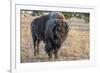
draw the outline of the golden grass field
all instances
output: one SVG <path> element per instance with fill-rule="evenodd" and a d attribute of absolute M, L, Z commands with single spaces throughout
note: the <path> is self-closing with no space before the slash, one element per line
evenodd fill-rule
<path fill-rule="evenodd" d="M 89 47 L 89 29 L 88 31 L 82 30 L 78 30 L 79 28 L 81 29 L 82 27 L 77 27 L 77 23 L 79 26 L 79 24 L 82 25 L 86 25 L 84 24 L 88 25 L 89 28 L 89 23 L 85 23 L 84 20 L 75 18 L 71 18 L 73 19 L 68 19 L 68 23 L 71 25 L 70 27 L 70 31 L 69 31 L 67 39 L 66 39 L 61 48 L 59 51 L 59 58 L 56 60 L 60 61 L 65 61 L 78 60 L 82 60 L 89 59 L 90 48 Z M 31 22 L 35 17 L 32 16 L 28 14 L 21 14 L 21 25 L 20 23 L 21 27 L 20 28 L 21 30 L 20 35 L 21 33 L 21 38 L 19 39 L 21 39 L 20 43 L 21 41 L 20 52 L 20 57 L 21 63 L 30 62 L 41 62 L 48 61 L 48 57 L 44 50 L 44 44 L 42 41 L 39 48 L 40 48 L 40 54 L 36 56 L 34 56 L 33 49 L 34 51 L 32 40 L 30 29 L 30 26 Z M 76 26 L 72 26 L 74 23 Z M 76 27 L 78 28 L 73 28 Z M 55 60 L 51 60 L 54 61 L 55 61 Z"/>

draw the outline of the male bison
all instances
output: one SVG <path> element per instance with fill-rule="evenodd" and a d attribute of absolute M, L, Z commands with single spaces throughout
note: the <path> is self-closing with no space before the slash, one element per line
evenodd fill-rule
<path fill-rule="evenodd" d="M 40 41 L 43 41 L 45 44 L 45 50 L 48 55 L 49 59 L 53 58 L 52 57 L 52 54 L 54 54 L 55 58 L 58 58 L 58 51 L 62 44 L 65 40 L 67 36 L 69 29 L 68 23 L 67 23 L 65 18 L 63 14 L 59 12 L 51 12 L 50 14 L 38 17 L 32 21 L 31 25 L 31 29 L 33 41 L 34 47 L 34 55 L 39 54 L 39 45 Z"/>

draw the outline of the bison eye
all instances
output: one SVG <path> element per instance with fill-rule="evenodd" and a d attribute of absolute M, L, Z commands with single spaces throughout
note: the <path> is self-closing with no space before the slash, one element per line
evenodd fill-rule
<path fill-rule="evenodd" d="M 56 28 L 57 31 L 59 31 L 59 28 Z"/>

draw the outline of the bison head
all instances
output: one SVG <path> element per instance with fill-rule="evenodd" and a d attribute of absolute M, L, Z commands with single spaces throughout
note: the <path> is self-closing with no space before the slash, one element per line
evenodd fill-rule
<path fill-rule="evenodd" d="M 54 48 L 60 48 L 60 47 L 62 44 L 66 39 L 69 29 L 68 22 L 67 24 L 66 20 L 60 19 L 54 19 L 49 22 L 53 23 L 51 24 L 50 24 L 46 33 L 46 34 L 47 39 L 45 40 L 49 42 L 45 42 L 48 44 L 50 44 L 46 46 L 50 49 L 51 47 L 51 49 Z M 51 21 L 52 21 L 53 22 L 51 22 Z"/>
<path fill-rule="evenodd" d="M 54 39 L 52 39 L 58 48 L 61 46 L 61 45 L 66 39 L 69 29 L 68 22 L 67 24 L 66 20 L 58 19 L 54 22 L 55 26 L 52 28 L 53 38 Z"/>

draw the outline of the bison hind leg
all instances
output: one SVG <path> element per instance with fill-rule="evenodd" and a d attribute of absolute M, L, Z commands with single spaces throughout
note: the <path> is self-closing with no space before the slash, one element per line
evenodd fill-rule
<path fill-rule="evenodd" d="M 32 36 L 34 48 L 34 56 L 36 56 L 36 52 L 37 52 L 36 48 L 37 44 L 36 46 L 37 39 L 36 35 L 33 33 L 32 32 Z"/>
<path fill-rule="evenodd" d="M 37 54 L 39 54 L 39 45 L 41 40 L 39 39 L 37 39 Z"/>
<path fill-rule="evenodd" d="M 36 46 L 36 39 L 33 40 L 34 48 L 34 56 L 36 56 L 36 51 L 37 53 Z"/>

